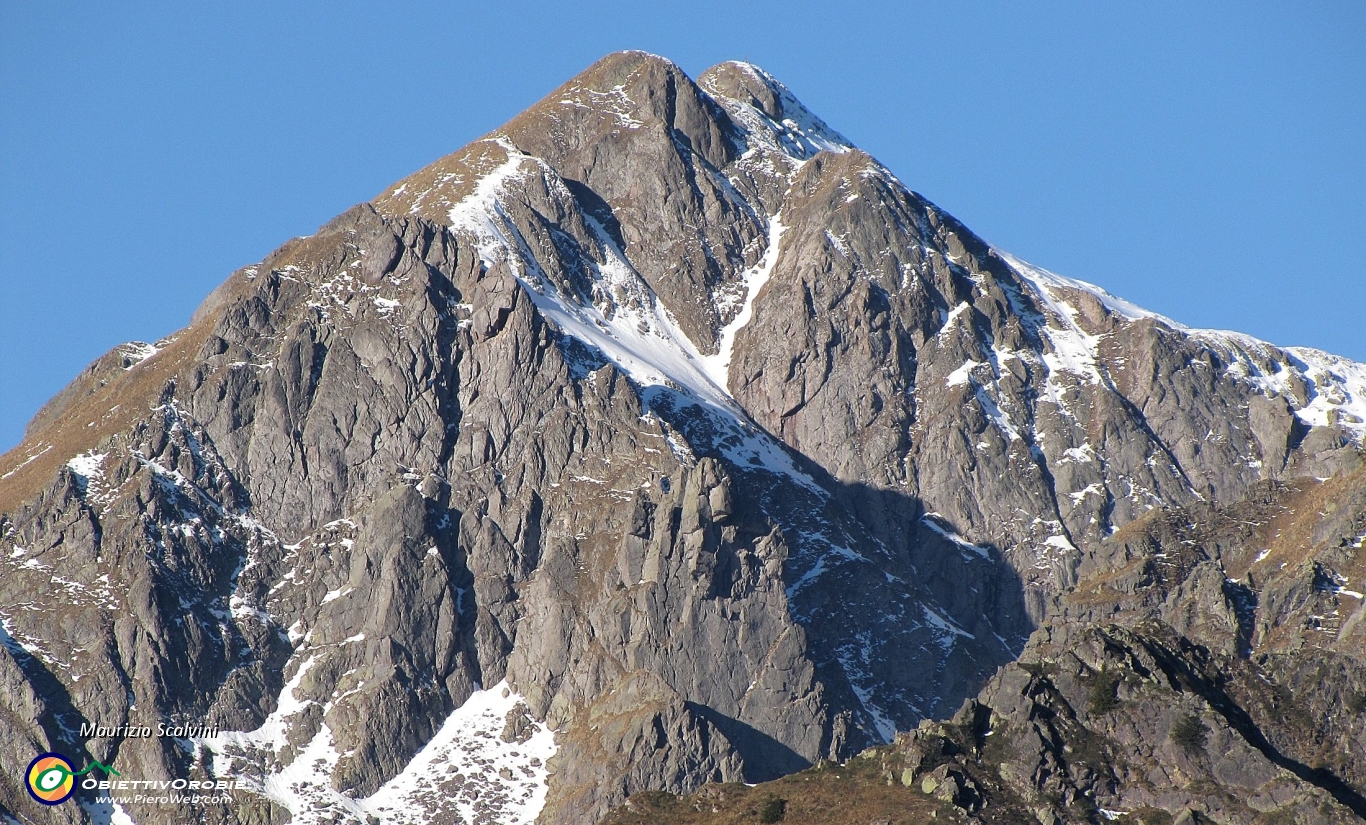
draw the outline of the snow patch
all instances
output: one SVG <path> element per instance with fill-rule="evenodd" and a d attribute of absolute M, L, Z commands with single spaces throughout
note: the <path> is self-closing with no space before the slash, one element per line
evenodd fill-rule
<path fill-rule="evenodd" d="M 978 367 L 985 366 L 985 362 L 977 361 L 971 359 L 966 361 L 947 376 L 946 383 L 948 387 L 952 387 L 970 384 L 972 372 Z"/>
<path fill-rule="evenodd" d="M 593 101 L 589 108 L 612 116 L 618 128 L 633 130 L 639 128 L 645 124 L 631 113 L 638 108 L 626 93 L 624 85 L 619 85 L 603 93 L 588 89 L 588 94 Z"/>
<path fill-rule="evenodd" d="M 332 788 L 331 775 L 340 759 L 331 730 L 324 721 L 313 739 L 286 766 L 276 763 L 286 747 L 291 717 L 315 703 L 297 698 L 295 691 L 317 660 L 313 655 L 302 664 L 281 693 L 277 709 L 256 732 L 226 732 L 193 741 L 215 755 L 215 776 L 236 779 L 289 810 L 295 825 L 320 825 L 324 823 L 365 823 L 373 818 L 387 825 L 417 825 L 433 821 L 530 825 L 540 813 L 547 794 L 547 763 L 557 750 L 553 731 L 526 716 L 521 737 L 501 738 L 513 714 L 526 715 L 524 700 L 503 682 L 488 690 L 477 691 L 445 720 L 434 736 L 399 773 L 368 798 L 356 799 Z M 264 765 L 276 765 L 272 772 L 259 773 Z"/>
<path fill-rule="evenodd" d="M 825 552 L 818 556 L 814 564 L 795 582 L 786 588 L 786 594 L 790 601 L 803 589 L 818 579 L 831 568 L 827 566 L 827 560 L 833 560 L 835 564 L 854 562 L 870 563 L 867 558 L 848 547 L 831 542 L 823 533 L 817 533 L 807 537 L 821 542 L 825 547 Z"/>
<path fill-rule="evenodd" d="M 1055 535 L 1046 539 L 1043 543 L 1046 546 L 1053 548 L 1070 552 L 1076 552 L 1077 550 L 1073 543 L 1064 536 L 1060 535 Z"/>
<path fill-rule="evenodd" d="M 1337 573 L 1332 574 L 1333 583 L 1329 589 L 1334 595 L 1347 596 L 1361 600 L 1366 598 L 1361 592 L 1349 589 L 1346 586 L 1350 583 L 1347 578 Z"/>
<path fill-rule="evenodd" d="M 946 653 L 954 646 L 957 637 L 975 639 L 974 635 L 965 630 L 952 620 L 922 602 L 919 606 L 926 621 L 939 632 L 939 644 Z"/>
<path fill-rule="evenodd" d="M 17 657 L 28 655 L 46 663 L 51 661 L 48 652 L 35 641 L 16 633 L 9 617 L 0 613 L 0 646 L 4 647 Z"/>
<path fill-rule="evenodd" d="M 119 352 L 129 363 L 124 367 L 125 371 L 130 370 L 159 352 L 161 348 L 154 344 L 136 341 L 123 344 L 119 348 Z"/>
<path fill-rule="evenodd" d="M 305 676 L 317 661 L 316 654 L 303 661 L 294 675 L 284 686 L 277 700 L 277 707 L 256 730 L 248 732 L 229 731 L 219 733 L 216 737 L 195 739 L 194 741 L 215 754 L 225 754 L 231 746 L 245 751 L 264 748 L 276 754 L 287 745 L 286 735 L 288 727 L 287 719 L 307 708 L 311 702 L 300 700 L 295 694 Z"/>
<path fill-rule="evenodd" d="M 1005 253 L 999 254 L 1033 290 L 1048 309 L 1048 324 L 1039 331 L 1051 346 L 1042 355 L 1049 373 L 1046 385 L 1046 397 L 1060 407 L 1065 408 L 1062 398 L 1064 388 L 1057 379 L 1057 373 L 1067 372 L 1089 384 L 1101 384 L 1102 380 L 1097 355 L 1099 337 L 1087 333 L 1077 321 L 1078 311 L 1056 292 L 1061 288 L 1078 289 L 1077 282 L 1033 266 Z"/>
<path fill-rule="evenodd" d="M 354 588 L 347 587 L 349 588 L 337 589 L 328 591 L 324 596 L 320 604 L 327 604 L 350 593 Z"/>
<path fill-rule="evenodd" d="M 1296 411 L 1296 416 L 1312 426 L 1325 426 L 1333 423 L 1352 434 L 1358 442 L 1366 441 L 1366 365 L 1318 350 L 1299 347 L 1290 347 L 1284 350 L 1292 356 L 1292 363 L 1305 378 L 1309 386 L 1309 402 Z"/>
<path fill-rule="evenodd" d="M 1251 336 L 1229 331 L 1190 329 L 1190 334 L 1215 351 L 1227 365 L 1227 374 L 1237 381 L 1250 385 L 1265 396 L 1286 398 L 1299 421 L 1311 427 L 1338 426 L 1358 443 L 1366 442 L 1366 365 L 1314 349 L 1299 347 L 1281 348 Z"/>
<path fill-rule="evenodd" d="M 1074 504 L 1080 504 L 1088 495 L 1104 495 L 1104 487 L 1099 483 L 1091 483 L 1081 490 L 1076 492 L 1071 493 L 1067 496 L 1072 500 Z"/>
<path fill-rule="evenodd" d="M 93 802 L 82 800 L 80 803 L 82 808 L 87 812 L 95 825 L 138 825 L 118 802 L 109 803 Z M 17 821 L 9 820 L 13 822 L 18 825 Z"/>
<path fill-rule="evenodd" d="M 92 480 L 100 481 L 104 479 L 103 462 L 107 457 L 109 453 L 98 453 L 91 451 L 74 457 L 67 462 L 67 467 L 78 477 L 80 486 L 83 492 L 87 489 Z"/>
<path fill-rule="evenodd" d="M 993 422 L 996 426 L 1009 441 L 1021 440 L 1022 436 L 1020 432 L 1000 406 L 986 391 L 982 386 L 978 385 L 975 388 L 975 396 L 984 415 Z"/>
<path fill-rule="evenodd" d="M 1097 456 L 1092 446 L 1088 443 L 1084 443 L 1079 447 L 1070 448 L 1063 451 L 1062 457 L 1058 461 L 1059 464 L 1070 462 L 1085 463 L 1092 463 L 1097 460 Z"/>
<path fill-rule="evenodd" d="M 557 751 L 553 732 L 540 723 L 529 722 L 529 738 L 522 742 L 506 742 L 501 737 L 510 714 L 525 713 L 523 699 L 503 682 L 487 690 L 477 691 L 451 716 L 401 773 L 359 804 L 386 824 L 419 825 L 456 813 L 460 822 L 493 822 L 520 825 L 533 823 L 544 806 L 547 788 L 547 764 Z"/>

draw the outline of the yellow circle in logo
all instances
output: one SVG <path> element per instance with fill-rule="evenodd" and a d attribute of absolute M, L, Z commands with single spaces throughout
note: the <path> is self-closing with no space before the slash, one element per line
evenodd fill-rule
<path fill-rule="evenodd" d="M 46 805 L 55 805 L 64 801 L 73 794 L 75 786 L 74 775 L 71 764 L 63 755 L 56 753 L 44 753 L 31 762 L 26 775 L 29 793 L 37 801 Z"/>

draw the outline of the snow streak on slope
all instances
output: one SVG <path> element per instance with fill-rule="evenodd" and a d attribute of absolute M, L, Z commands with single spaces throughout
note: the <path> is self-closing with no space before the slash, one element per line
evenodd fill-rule
<path fill-rule="evenodd" d="M 537 158 L 519 153 L 512 145 L 500 140 L 509 155 L 507 162 L 482 178 L 471 195 L 450 211 L 451 227 L 474 235 L 485 263 L 508 262 L 538 309 L 565 332 L 597 348 L 642 385 L 674 385 L 685 389 L 703 404 L 742 415 L 722 383 L 717 385 L 702 368 L 700 354 L 597 222 L 585 216 L 585 221 L 593 230 L 605 263 L 590 262 L 600 293 L 611 301 L 603 308 L 567 297 L 548 279 L 500 202 L 507 184 L 525 174 L 538 173 L 568 201 L 573 198 L 554 171 Z"/>
<path fill-rule="evenodd" d="M 936 519 L 943 517 L 936 513 L 927 513 L 919 520 L 922 524 L 951 543 L 962 551 L 965 561 L 972 561 L 974 556 L 980 559 L 990 559 L 990 553 L 982 547 L 971 543 L 950 529 L 941 525 Z"/>
<path fill-rule="evenodd" d="M 997 251 L 1023 278 L 1028 281 L 1050 306 L 1054 306 L 1050 291 L 1056 289 L 1071 289 L 1087 293 L 1093 296 L 1112 312 L 1130 321 L 1149 319 L 1157 320 L 1175 329 L 1186 330 L 1184 326 L 1165 316 L 1152 312 L 1114 295 L 1096 285 L 1063 276 L 1025 262 L 1009 254 Z"/>
<path fill-rule="evenodd" d="M 331 773 L 340 756 L 334 748 L 331 730 L 324 722 L 310 741 L 294 753 L 288 764 L 278 765 L 288 749 L 290 728 L 302 721 L 301 714 L 315 703 L 300 698 L 297 693 L 305 677 L 317 662 L 317 656 L 311 656 L 301 663 L 278 697 L 276 709 L 257 730 L 246 732 L 225 732 L 213 737 L 192 740 L 196 746 L 214 754 L 214 772 L 217 778 L 238 780 L 289 810 L 296 825 L 327 821 L 332 815 L 332 809 L 339 807 L 353 816 L 341 821 L 359 817 L 360 809 L 355 802 L 331 787 Z M 276 765 L 275 769 L 263 775 L 255 775 L 254 767 L 259 765 Z"/>
<path fill-rule="evenodd" d="M 741 275 L 741 283 L 746 291 L 741 310 L 732 321 L 724 326 L 720 333 L 720 343 L 717 354 L 700 357 L 702 367 L 714 385 L 728 390 L 728 375 L 737 333 L 750 322 L 756 297 L 770 278 L 778 258 L 781 238 L 785 229 L 780 216 L 775 216 L 769 221 L 767 246 L 764 254 L 758 265 Z"/>
<path fill-rule="evenodd" d="M 592 303 L 565 293 L 546 277 L 533 253 L 499 199 L 512 197 L 516 181 L 536 174 L 553 194 L 572 204 L 575 199 L 556 172 L 541 159 L 524 154 L 502 135 L 491 138 L 507 155 L 507 161 L 483 175 L 472 192 L 449 210 L 450 227 L 473 236 L 485 262 L 507 261 L 542 315 L 568 334 L 595 348 L 644 388 L 658 387 L 676 391 L 706 411 L 721 427 L 713 445 L 739 465 L 762 468 L 789 475 L 812 489 L 818 488 L 777 442 L 758 431 L 728 391 L 728 371 L 736 334 L 752 319 L 755 298 L 774 271 L 784 226 L 778 215 L 767 216 L 768 244 L 760 263 L 740 276 L 744 299 L 739 313 L 720 331 L 720 349 L 716 355 L 703 356 L 601 225 L 586 215 L 584 221 L 594 234 L 601 264 L 587 260 L 596 284 Z M 848 152 L 852 145 L 802 105 L 784 85 L 754 65 L 733 62 L 732 66 L 772 91 L 779 99 L 783 119 L 777 121 L 746 101 L 714 96 L 743 130 L 746 162 L 767 164 L 778 177 L 788 180 L 808 160 L 820 151 Z M 765 216 L 730 186 L 737 205 L 761 218 Z M 647 393 L 647 399 L 664 397 L 657 393 Z"/>

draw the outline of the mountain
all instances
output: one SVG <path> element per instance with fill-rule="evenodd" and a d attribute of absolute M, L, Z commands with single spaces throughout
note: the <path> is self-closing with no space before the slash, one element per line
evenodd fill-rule
<path fill-rule="evenodd" d="M 1323 490 L 1360 490 L 1366 420 L 1366 367 L 1334 356 L 1179 324 L 995 250 L 826 125 L 775 79 L 747 63 L 722 63 L 693 80 L 664 58 L 627 51 L 606 57 L 507 124 L 227 278 L 181 331 L 153 344 L 126 344 L 97 361 L 36 415 L 21 445 L 0 459 L 0 762 L 21 767 L 46 750 L 111 765 L 129 780 L 241 781 L 219 801 L 108 802 L 81 788 L 72 802 L 40 810 L 16 770 L 0 773 L 0 820 L 76 823 L 595 822 L 639 792 L 691 793 L 715 783 L 759 783 L 866 752 L 903 760 L 933 737 L 985 736 L 983 718 L 1034 727 L 1035 673 L 1066 699 L 1110 650 L 1145 632 L 1211 674 L 1250 673 L 1307 710 L 1277 755 L 1313 739 L 1323 758 L 1301 777 L 1253 746 L 1272 805 L 1346 822 L 1362 779 L 1362 719 L 1319 720 L 1360 678 L 1359 553 L 1366 503 Z M 1149 730 L 1116 735 L 1103 782 L 1070 775 L 1065 736 L 1032 774 L 975 778 L 992 805 L 953 809 L 1087 822 L 1131 796 L 1161 810 L 1210 804 L 1194 790 L 1134 796 L 1122 758 L 1156 788 L 1172 753 L 1143 746 Z M 1153 707 L 1213 707 L 1221 695 L 1175 680 L 1154 687 Z M 1239 533 L 1234 515 L 1261 501 L 1301 532 Z M 917 766 L 967 777 L 965 740 Z M 1216 769 L 1206 784 L 1242 788 Z M 1331 646 L 1332 674 L 1312 671 Z"/>

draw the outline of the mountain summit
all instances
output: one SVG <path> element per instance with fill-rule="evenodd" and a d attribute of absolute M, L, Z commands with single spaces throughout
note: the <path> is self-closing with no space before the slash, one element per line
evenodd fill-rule
<path fill-rule="evenodd" d="M 1355 591 L 1358 499 L 1279 556 L 1191 556 L 1179 571 L 1123 579 L 1136 557 L 1194 547 L 1157 530 L 1158 520 L 1312 495 L 1319 485 L 1360 485 L 1366 418 L 1366 367 L 1317 351 L 1273 346 L 1235 333 L 1193 330 L 994 249 L 826 125 L 771 76 L 748 63 L 722 63 L 693 80 L 665 58 L 629 51 L 605 57 L 509 123 L 233 275 L 209 296 L 188 327 L 154 344 L 126 344 L 95 362 L 33 419 L 23 444 L 0 459 L 0 762 L 21 766 L 46 750 L 102 760 L 130 779 L 241 782 L 214 802 L 100 800 L 94 791 L 41 811 L 13 773 L 0 776 L 0 820 L 122 823 L 591 823 L 638 791 L 689 792 L 713 782 L 759 782 L 853 754 L 964 708 L 1002 706 L 1021 655 L 1129 615 L 1243 663 L 1315 642 L 1358 685 L 1362 621 Z M 1257 787 L 1286 804 L 1351 808 L 1306 777 L 1273 766 Z M 1066 790 L 1096 806 L 1186 804 L 1118 780 Z M 1332 607 L 1339 621 L 1328 635 L 1284 630 Z M 1324 762 L 1327 777 L 1361 779 L 1361 761 Z M 165 738 L 136 731 L 190 724 L 212 728 Z"/>

